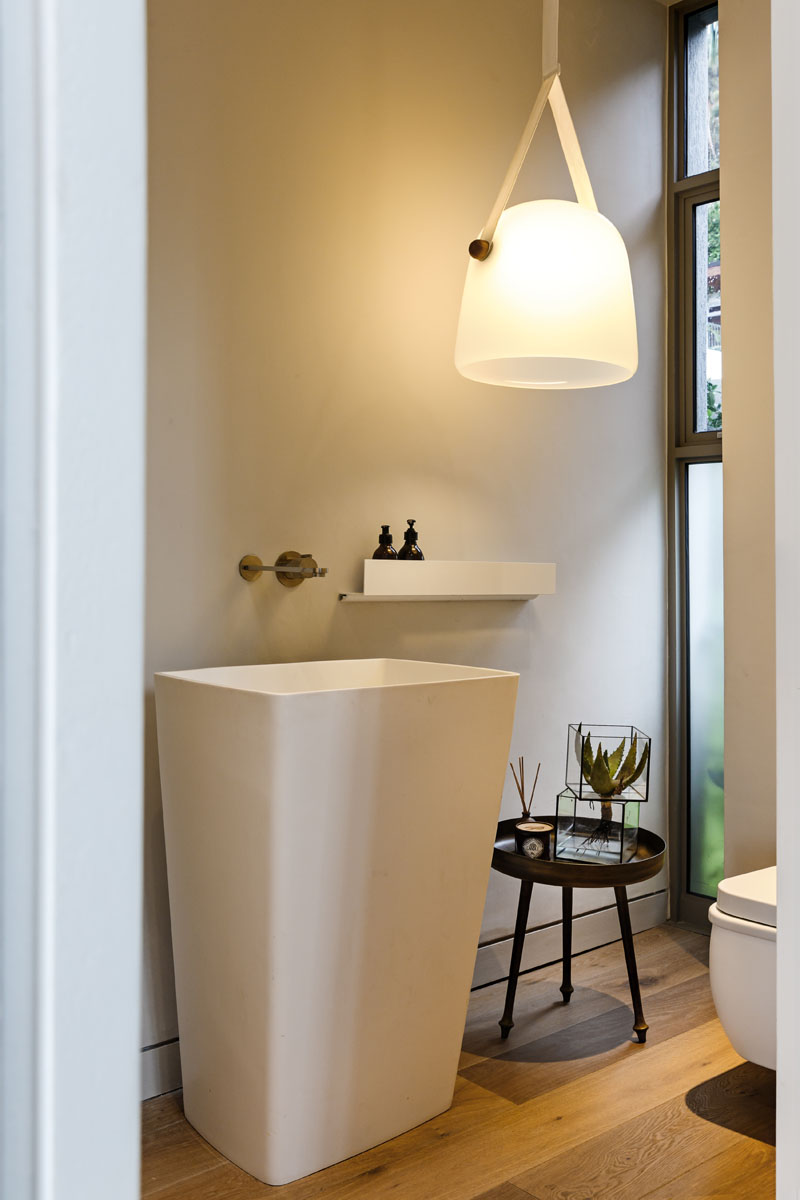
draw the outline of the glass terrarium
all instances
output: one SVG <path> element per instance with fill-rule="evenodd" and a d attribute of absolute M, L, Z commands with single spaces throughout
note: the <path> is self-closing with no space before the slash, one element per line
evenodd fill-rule
<path fill-rule="evenodd" d="M 635 855 L 638 847 L 639 800 L 618 800 L 582 799 L 568 786 L 557 797 L 555 858 L 565 860 L 617 864 L 626 862 Z"/>
<path fill-rule="evenodd" d="M 647 801 L 649 792 L 650 756 L 650 737 L 633 725 L 591 725 L 584 723 L 569 725 L 565 783 L 581 800 Z"/>
<path fill-rule="evenodd" d="M 582 723 L 569 726 L 566 771 L 566 789 L 557 796 L 557 819 L 555 857 L 577 861 L 625 862 L 637 853 L 640 803 L 648 801 L 651 738 L 633 725 L 591 725 Z"/>

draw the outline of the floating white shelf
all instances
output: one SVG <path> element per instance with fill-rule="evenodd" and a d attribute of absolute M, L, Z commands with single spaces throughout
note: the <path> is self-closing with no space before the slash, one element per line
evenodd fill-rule
<path fill-rule="evenodd" d="M 369 559 L 364 561 L 364 592 L 341 593 L 339 599 L 345 602 L 454 601 L 475 600 L 527 600 L 555 592 L 556 565 L 552 563 L 447 561 L 426 559 L 420 562 Z"/>

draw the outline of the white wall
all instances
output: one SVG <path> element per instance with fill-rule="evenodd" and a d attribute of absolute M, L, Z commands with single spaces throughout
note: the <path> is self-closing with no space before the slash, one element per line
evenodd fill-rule
<path fill-rule="evenodd" d="M 729 876 L 776 863 L 775 848 L 775 552 L 773 382 L 770 0 L 726 0 L 721 13 L 720 55 L 721 227 L 724 432 L 725 746 L 725 871 Z"/>
<path fill-rule="evenodd" d="M 451 360 L 468 244 L 486 217 L 539 83 L 539 4 L 498 0 L 490 13 L 476 0 L 308 0 L 291 6 L 262 0 L 153 0 L 150 16 L 150 362 L 147 671 L 232 662 L 388 655 L 496 666 L 521 672 L 513 752 L 542 763 L 538 808 L 547 810 L 563 780 L 567 723 L 576 720 L 634 721 L 654 736 L 653 793 L 645 824 L 665 831 L 665 619 L 662 127 L 666 13 L 656 2 L 564 0 L 561 17 L 561 73 L 601 209 L 620 227 L 631 254 L 639 322 L 640 369 L 629 385 L 596 391 L 549 394 L 483 387 L 458 377 Z M 360 587 L 360 562 L 373 550 L 381 521 L 398 531 L 414 516 L 428 557 L 556 561 L 558 595 L 529 604 L 340 605 L 337 592 Z M 145 1046 L 176 1036 L 153 710 L 148 693 Z M 245 551 L 269 561 L 286 548 L 313 552 L 331 573 L 290 592 L 269 578 L 248 586 L 235 569 Z M 548 115 L 514 198 L 571 194 Z M 489 893 L 483 939 L 505 939 L 512 930 L 517 887 L 495 875 Z M 559 893 L 538 888 L 531 919 L 540 925 L 559 917 Z M 580 911 L 609 903 L 607 893 L 580 893 Z M 504 815 L 517 811 L 513 782 L 506 790 Z"/>

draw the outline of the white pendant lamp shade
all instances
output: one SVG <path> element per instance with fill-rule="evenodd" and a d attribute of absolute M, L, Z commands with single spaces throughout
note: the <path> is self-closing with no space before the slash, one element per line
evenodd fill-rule
<path fill-rule="evenodd" d="M 472 241 L 457 335 L 455 363 L 460 373 L 470 379 L 501 386 L 548 389 L 589 388 L 628 380 L 637 370 L 638 355 L 631 275 L 626 249 L 618 230 L 599 211 L 561 82 L 558 54 L 558 0 L 542 0 L 542 83 L 499 192 L 479 237 Z M 555 199 L 540 200 L 506 207 L 544 111 L 549 105 L 578 203 Z"/>
<path fill-rule="evenodd" d="M 455 358 L 456 368 L 467 378 L 495 385 L 552 390 L 601 386 L 622 382 L 635 374 L 638 362 L 637 337 L 630 267 L 625 245 L 614 224 L 594 209 L 566 200 L 550 199 L 527 202 L 505 209 L 499 219 L 487 259 L 469 261 L 459 320 Z"/>

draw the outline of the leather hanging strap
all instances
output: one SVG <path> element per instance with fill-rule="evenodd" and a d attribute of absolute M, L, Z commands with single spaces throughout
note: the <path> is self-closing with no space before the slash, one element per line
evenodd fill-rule
<path fill-rule="evenodd" d="M 597 206 L 592 187 L 561 82 L 560 77 L 556 77 L 548 97 L 553 114 L 562 150 L 564 154 L 578 203 L 582 206 L 597 212 Z"/>
<path fill-rule="evenodd" d="M 488 257 L 498 221 L 509 199 L 548 101 L 552 110 L 561 146 L 579 205 L 597 212 L 597 206 L 588 174 L 560 79 L 560 67 L 558 61 L 558 12 L 559 0 L 543 0 L 543 24 L 542 43 L 543 81 L 495 202 L 478 239 L 470 243 L 469 252 L 472 257 L 481 260 Z"/>
<path fill-rule="evenodd" d="M 474 241 L 469 248 L 473 257 L 487 257 L 497 224 L 510 196 L 548 100 L 552 88 L 557 76 L 552 74 L 544 78 L 532 110 L 522 134 L 495 202 L 480 235 L 480 243 L 486 246 L 486 254 L 482 255 L 473 253 Z"/>
<path fill-rule="evenodd" d="M 546 77 L 559 71 L 558 44 L 559 0 L 543 0 L 542 41 L 542 76 Z"/>

